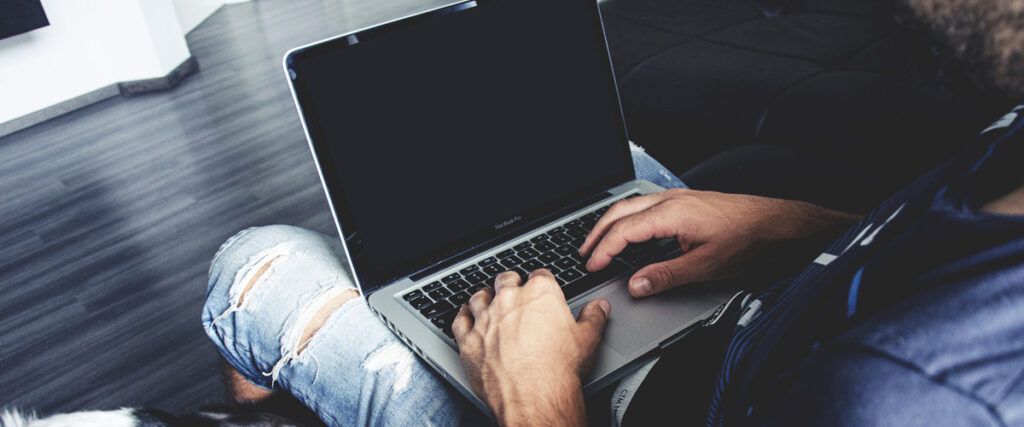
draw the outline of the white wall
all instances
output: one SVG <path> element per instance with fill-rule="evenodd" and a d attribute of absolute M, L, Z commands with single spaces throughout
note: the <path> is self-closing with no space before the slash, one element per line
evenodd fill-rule
<path fill-rule="evenodd" d="M 185 34 L 192 30 L 224 4 L 224 0 L 174 0 L 173 2 L 177 15 L 181 30 Z"/>
<path fill-rule="evenodd" d="M 190 56 L 171 0 L 114 0 L 92 1 L 70 0 L 41 0 L 51 25 L 46 27 L 0 41 L 0 124 L 118 82 L 163 77 Z"/>
<path fill-rule="evenodd" d="M 244 2 L 249 0 L 173 0 L 180 26 L 184 34 L 190 32 L 204 20 L 211 15 L 221 6 L 225 4 Z"/>

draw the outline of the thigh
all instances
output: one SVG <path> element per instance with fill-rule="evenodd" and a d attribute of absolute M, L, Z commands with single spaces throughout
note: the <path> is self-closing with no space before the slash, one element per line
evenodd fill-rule
<path fill-rule="evenodd" d="M 395 337 L 371 312 L 362 298 L 354 298 L 331 312 L 310 339 L 299 341 L 314 315 L 327 301 L 354 287 L 339 239 L 295 227 L 271 226 L 244 230 L 224 244 L 211 265 L 207 300 L 203 314 L 204 328 L 226 359 L 252 383 L 266 388 L 286 390 L 302 401 L 330 425 L 392 425 L 419 424 L 450 425 L 483 421 L 481 414 L 439 378 Z"/>

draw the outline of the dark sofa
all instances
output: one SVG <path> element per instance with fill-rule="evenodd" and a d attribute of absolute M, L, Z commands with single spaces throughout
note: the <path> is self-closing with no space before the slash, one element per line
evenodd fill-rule
<path fill-rule="evenodd" d="M 896 20 L 897 2 L 885 0 L 605 0 L 601 8 L 631 138 L 695 187 L 805 199 L 834 207 L 863 211 L 943 159 L 999 114 L 1004 105 L 972 96 L 957 95 L 937 84 L 941 77 L 929 43 Z M 779 176 L 764 176 L 772 171 L 785 171 Z"/>

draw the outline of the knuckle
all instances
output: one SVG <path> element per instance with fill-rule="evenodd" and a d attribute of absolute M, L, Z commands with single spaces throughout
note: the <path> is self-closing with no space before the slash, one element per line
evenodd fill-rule
<path fill-rule="evenodd" d="M 488 298 L 490 290 L 486 288 L 480 290 L 476 292 L 470 297 L 469 302 L 472 305 L 480 303 L 482 299 Z"/>
<path fill-rule="evenodd" d="M 675 271 L 670 268 L 662 267 L 655 270 L 655 276 L 659 279 L 657 283 L 652 283 L 652 286 L 657 289 L 659 284 L 663 286 L 668 286 L 676 284 L 677 275 L 676 275 Z"/>

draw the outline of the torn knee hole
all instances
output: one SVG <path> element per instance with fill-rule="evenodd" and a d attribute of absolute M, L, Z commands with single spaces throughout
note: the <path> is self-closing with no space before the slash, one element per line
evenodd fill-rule
<path fill-rule="evenodd" d="M 297 350 L 296 354 L 301 354 L 306 348 L 309 342 L 317 331 L 322 327 L 330 315 L 337 309 L 350 300 L 358 296 L 358 292 L 354 289 L 348 289 L 343 292 L 333 297 L 327 301 L 319 308 L 306 325 L 303 330 L 298 341 L 300 344 Z"/>
<path fill-rule="evenodd" d="M 236 307 L 241 308 L 248 294 L 257 282 L 267 271 L 275 261 L 276 261 L 283 256 L 279 255 L 271 258 L 260 266 L 252 275 L 239 294 Z"/>

